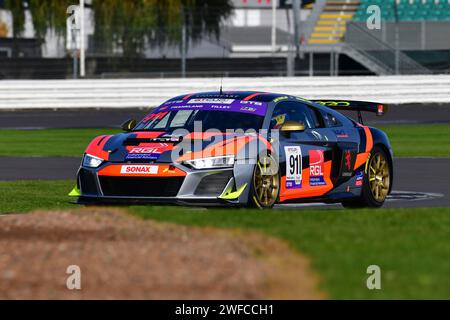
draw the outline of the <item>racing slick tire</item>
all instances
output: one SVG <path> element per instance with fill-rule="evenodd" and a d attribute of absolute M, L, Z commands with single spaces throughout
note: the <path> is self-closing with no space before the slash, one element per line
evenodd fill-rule
<path fill-rule="evenodd" d="M 366 165 L 366 167 L 361 195 L 359 198 L 345 201 L 342 202 L 342 205 L 347 208 L 379 208 L 383 205 L 389 193 L 391 181 L 391 168 L 392 164 L 389 159 L 386 153 L 382 148 L 375 146 L 371 153 Z"/>
<path fill-rule="evenodd" d="M 253 173 L 252 178 L 248 202 L 248 207 L 264 209 L 271 209 L 278 200 L 280 189 L 280 177 L 278 164 L 272 155 L 268 155 L 264 155 L 259 157 Z"/>

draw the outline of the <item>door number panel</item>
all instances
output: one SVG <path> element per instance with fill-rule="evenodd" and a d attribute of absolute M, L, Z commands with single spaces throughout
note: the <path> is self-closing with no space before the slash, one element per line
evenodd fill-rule
<path fill-rule="evenodd" d="M 286 161 L 286 189 L 297 189 L 302 187 L 302 156 L 301 147 L 297 146 L 284 146 L 285 151 Z"/>

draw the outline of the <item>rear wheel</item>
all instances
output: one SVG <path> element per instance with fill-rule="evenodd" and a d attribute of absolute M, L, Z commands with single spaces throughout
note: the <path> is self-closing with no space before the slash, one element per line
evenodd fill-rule
<path fill-rule="evenodd" d="M 252 184 L 248 203 L 250 207 L 267 208 L 272 208 L 278 199 L 280 182 L 278 165 L 275 159 L 270 155 L 264 155 L 259 158 L 254 170 L 252 180 Z"/>
<path fill-rule="evenodd" d="M 374 208 L 381 207 L 384 203 L 389 193 L 391 182 L 391 164 L 384 150 L 379 147 L 375 147 L 372 152 L 368 161 L 365 174 L 361 197 L 357 199 L 346 201 L 341 204 L 345 207 L 353 208 L 362 207 L 370 207 Z"/>

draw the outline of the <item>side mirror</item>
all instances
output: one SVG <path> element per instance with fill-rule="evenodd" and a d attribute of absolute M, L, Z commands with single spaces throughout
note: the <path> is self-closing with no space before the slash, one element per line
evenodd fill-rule
<path fill-rule="evenodd" d="M 286 121 L 282 126 L 280 130 L 282 132 L 288 133 L 295 132 L 301 132 L 305 131 L 305 124 L 302 122 L 290 121 Z"/>
<path fill-rule="evenodd" d="M 132 119 L 130 119 L 126 121 L 121 125 L 122 130 L 126 131 L 124 132 L 129 132 L 133 130 L 136 126 L 137 125 L 136 120 Z"/>

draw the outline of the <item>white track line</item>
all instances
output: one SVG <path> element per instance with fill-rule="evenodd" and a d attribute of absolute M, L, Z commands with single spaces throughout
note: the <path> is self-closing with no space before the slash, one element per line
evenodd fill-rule
<path fill-rule="evenodd" d="M 386 201 L 388 202 L 405 201 L 420 201 L 431 200 L 444 197 L 444 194 L 436 193 L 420 192 L 408 191 L 404 191 L 395 190 L 391 194 Z M 286 208 L 311 207 L 325 207 L 340 206 L 340 204 L 338 203 L 326 204 L 328 203 L 293 203 L 291 204 L 281 204 L 274 206 L 279 209 Z M 399 198 L 401 199 L 391 198 L 398 194 L 410 195 L 414 195 L 416 194 L 424 197 L 419 197 L 415 199 L 405 199 Z"/>

